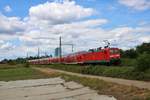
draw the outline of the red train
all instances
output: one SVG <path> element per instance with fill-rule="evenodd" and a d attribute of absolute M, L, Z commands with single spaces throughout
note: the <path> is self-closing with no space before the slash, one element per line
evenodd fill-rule
<path fill-rule="evenodd" d="M 79 52 L 71 54 L 70 55 L 64 56 L 60 58 L 60 57 L 50 58 L 46 58 L 31 60 L 27 61 L 32 64 L 52 64 L 56 63 L 69 64 L 108 64 L 106 65 L 115 64 L 119 64 L 120 62 L 120 52 L 118 51 L 121 51 L 117 48 L 106 48 L 100 49 L 102 48 L 99 48 L 95 49 L 91 49 L 87 52 Z"/>

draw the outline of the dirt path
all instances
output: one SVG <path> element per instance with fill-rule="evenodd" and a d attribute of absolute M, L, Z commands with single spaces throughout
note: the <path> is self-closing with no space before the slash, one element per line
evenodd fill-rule
<path fill-rule="evenodd" d="M 96 92 L 98 91 L 93 90 L 88 87 L 86 87 L 82 85 L 72 81 L 68 82 L 67 82 L 59 77 L 54 77 L 56 78 L 39 79 L 21 80 L 5 82 L 4 81 L 0 81 L 0 100 L 118 100 L 112 96 L 106 95 L 101 95 Z"/>
<path fill-rule="evenodd" d="M 34 66 L 34 69 L 39 70 L 39 71 L 47 73 L 58 72 L 71 75 L 74 75 L 82 77 L 96 78 L 109 82 L 111 82 L 124 85 L 138 87 L 138 88 L 142 88 L 150 90 L 150 82 L 138 81 L 134 80 L 130 80 L 115 78 L 107 77 L 99 76 L 87 75 L 76 73 L 70 72 L 59 70 L 48 68 L 35 68 Z"/>

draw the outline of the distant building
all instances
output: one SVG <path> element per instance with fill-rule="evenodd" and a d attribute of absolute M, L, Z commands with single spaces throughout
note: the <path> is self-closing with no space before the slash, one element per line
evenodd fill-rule
<path fill-rule="evenodd" d="M 60 55 L 60 48 L 58 46 L 55 50 L 55 57 L 59 57 Z"/>

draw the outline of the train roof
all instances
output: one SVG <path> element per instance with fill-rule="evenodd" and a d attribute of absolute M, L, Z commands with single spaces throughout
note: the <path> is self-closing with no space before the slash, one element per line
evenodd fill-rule
<path fill-rule="evenodd" d="M 88 53 L 93 51 L 88 50 L 90 51 L 82 51 L 73 53 L 66 55 L 64 55 L 64 57 L 69 56 L 78 55 L 79 54 L 83 54 Z M 115 47 L 108 48 L 104 48 L 98 47 L 100 48 L 95 48 L 98 49 L 104 50 L 107 49 L 120 49 Z M 94 50 L 94 49 L 93 48 L 93 50 Z M 95 49 L 95 51 L 96 51 L 96 50 Z"/>
<path fill-rule="evenodd" d="M 47 58 L 42 58 L 38 59 L 28 60 L 29 62 L 32 61 L 43 60 L 47 60 L 51 58 L 49 57 Z"/>
<path fill-rule="evenodd" d="M 80 54 L 84 54 L 88 52 L 86 51 L 81 51 L 79 52 L 72 53 L 70 54 L 64 55 L 64 57 L 69 56 L 77 55 Z"/>

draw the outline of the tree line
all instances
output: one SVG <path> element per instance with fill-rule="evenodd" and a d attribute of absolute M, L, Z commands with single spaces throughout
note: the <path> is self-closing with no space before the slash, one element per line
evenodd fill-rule
<path fill-rule="evenodd" d="M 124 66 L 129 65 L 133 66 L 138 71 L 145 71 L 150 70 L 150 42 L 148 43 L 144 43 L 140 45 L 139 45 L 134 49 L 123 50 L 119 51 L 121 52 L 122 63 Z"/>
<path fill-rule="evenodd" d="M 123 58 L 136 58 L 140 55 L 144 53 L 149 54 L 150 54 L 150 43 L 144 43 L 140 45 L 139 44 L 136 48 L 132 49 L 134 48 L 126 50 L 120 50 L 121 56 Z"/>

